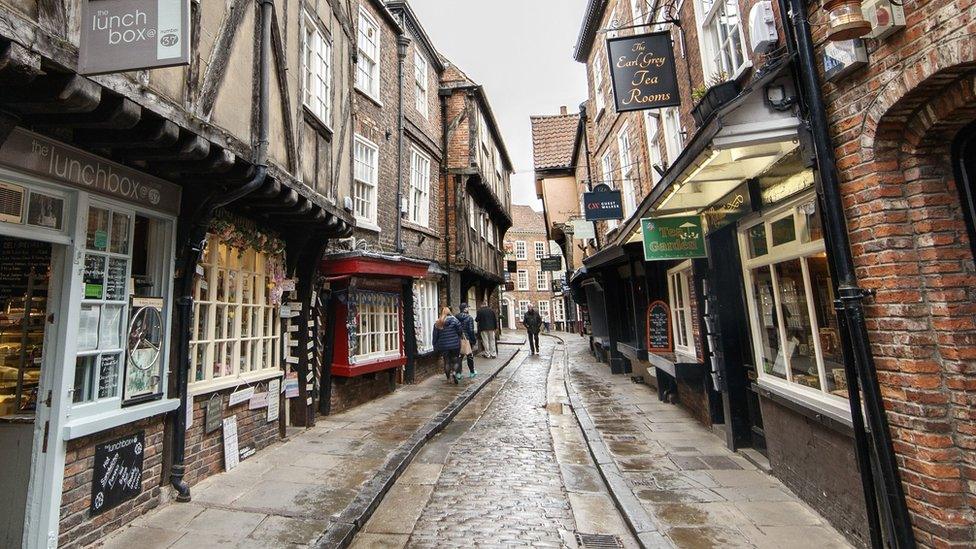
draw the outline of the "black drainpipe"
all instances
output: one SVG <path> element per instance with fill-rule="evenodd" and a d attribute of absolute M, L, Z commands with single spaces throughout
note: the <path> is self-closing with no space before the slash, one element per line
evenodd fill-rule
<path fill-rule="evenodd" d="M 592 177 L 590 157 L 590 152 L 587 127 L 588 116 L 585 102 L 580 104 L 579 110 L 582 126 L 581 126 L 584 144 L 584 151 L 587 175 L 587 190 L 591 192 L 593 191 Z M 599 251 L 601 247 L 600 239 L 596 221 L 593 221 L 594 237 L 596 245 L 596 249 Z M 581 212 L 585 216 L 585 212 Z"/>
<path fill-rule="evenodd" d="M 207 231 L 217 209 L 224 207 L 259 189 L 265 182 L 268 170 L 267 161 L 269 116 L 271 27 L 273 0 L 259 0 L 261 12 L 261 35 L 259 77 L 259 110 L 258 133 L 254 163 L 255 169 L 253 176 L 247 182 L 232 190 L 214 190 L 205 197 L 187 218 L 184 244 L 180 268 L 179 295 L 177 299 L 178 321 L 178 357 L 176 386 L 180 403 L 175 413 L 174 420 L 173 453 L 170 471 L 170 483 L 178 492 L 175 500 L 187 503 L 191 498 L 189 487 L 185 481 L 186 411 L 188 404 L 188 374 L 190 366 L 189 342 L 191 338 L 192 323 L 194 274 L 204 248 Z"/>
<path fill-rule="evenodd" d="M 848 373 L 849 385 L 848 389 L 855 429 L 855 442 L 862 478 L 872 479 L 875 471 L 881 482 L 863 482 L 873 547 L 883 547 L 875 513 L 883 514 L 889 546 L 900 549 L 913 549 L 916 544 L 877 378 L 863 308 L 863 300 L 869 293 L 858 286 L 848 235 L 833 146 L 831 141 L 820 81 L 817 70 L 813 43 L 804 0 L 779 0 L 782 13 L 788 13 L 796 46 L 799 82 L 803 95 L 816 155 L 815 161 L 820 183 L 819 193 L 828 259 L 837 285 L 839 299 L 835 301 L 844 347 L 845 368 Z M 862 389 L 865 415 L 871 429 L 866 429 L 862 422 L 858 383 Z M 872 464 L 865 466 L 864 453 L 869 453 Z M 880 499 L 880 505 L 876 505 L 875 490 Z"/>
<path fill-rule="evenodd" d="M 442 214 L 444 226 L 445 255 L 446 269 L 448 273 L 448 277 L 446 286 L 447 304 L 451 303 L 452 294 L 451 287 L 451 269 L 452 259 L 451 241 L 449 227 L 449 197 L 448 199 L 451 178 L 447 168 L 448 150 L 449 128 L 450 123 L 447 119 L 447 101 L 451 94 L 450 90 L 440 90 L 439 95 L 441 106 L 442 134 L 442 144 L 441 177 L 443 178 L 444 184 L 442 188 L 443 192 L 443 206 Z"/>
<path fill-rule="evenodd" d="M 404 33 L 398 36 L 398 118 L 397 171 L 396 199 L 395 250 L 398 254 L 405 252 L 402 241 L 403 193 L 403 171 L 404 135 L 404 66 L 410 40 Z"/>

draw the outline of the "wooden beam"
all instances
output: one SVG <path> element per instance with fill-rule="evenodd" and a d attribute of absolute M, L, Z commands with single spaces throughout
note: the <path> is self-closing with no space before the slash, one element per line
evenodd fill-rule
<path fill-rule="evenodd" d="M 297 169 L 297 146 L 287 78 L 287 59 L 278 22 L 277 13 L 273 11 L 272 28 L 272 50 L 275 63 L 275 73 L 279 94 L 280 103 L 279 108 L 282 118 L 282 122 L 284 127 L 287 163 L 288 170 L 294 173 Z"/>
<path fill-rule="evenodd" d="M 41 61 L 40 55 L 15 42 L 9 42 L 0 47 L 0 76 L 6 86 L 26 85 L 42 74 Z"/>
<path fill-rule="evenodd" d="M 198 161 L 207 158 L 210 152 L 210 142 L 195 134 L 184 131 L 176 144 L 170 147 L 156 147 L 152 146 L 128 150 L 124 156 L 128 161 L 152 161 L 156 160 L 165 161 L 181 160 L 188 161 Z"/>
<path fill-rule="evenodd" d="M 173 146 L 178 141 L 180 132 L 179 126 L 169 120 L 145 118 L 132 129 L 124 130 L 80 130 L 75 132 L 75 141 L 83 144 L 88 148 L 109 148 L 130 149 L 150 147 L 160 148 Z"/>
<path fill-rule="evenodd" d="M 102 88 L 87 78 L 72 74 L 51 73 L 34 79 L 28 84 L 20 86 L 0 86 L 0 102 L 10 109 L 24 114 L 37 113 L 64 113 L 91 112 L 97 108 L 101 100 Z"/>
<path fill-rule="evenodd" d="M 197 110 L 197 114 L 208 121 L 212 114 L 218 93 L 226 75 L 234 40 L 243 21 L 248 7 L 252 4 L 252 0 L 231 0 L 229 7 L 210 57 L 207 70 L 203 78 Z"/>
<path fill-rule="evenodd" d="M 29 120 L 32 126 L 39 127 L 91 129 L 110 129 L 114 130 L 131 129 L 141 120 L 142 111 L 141 107 L 129 99 L 116 95 L 104 94 L 101 102 L 95 110 L 85 113 L 47 114 L 31 116 Z"/>

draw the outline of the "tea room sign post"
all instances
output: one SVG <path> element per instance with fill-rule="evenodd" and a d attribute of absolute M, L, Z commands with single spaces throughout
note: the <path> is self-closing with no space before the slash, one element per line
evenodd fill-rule
<path fill-rule="evenodd" d="M 635 111 L 680 105 L 680 95 L 677 83 L 674 55 L 670 31 L 664 31 L 645 34 L 607 39 L 608 56 L 617 112 Z"/>

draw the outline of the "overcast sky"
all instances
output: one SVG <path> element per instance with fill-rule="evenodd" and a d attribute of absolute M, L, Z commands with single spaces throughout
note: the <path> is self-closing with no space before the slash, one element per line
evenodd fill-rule
<path fill-rule="evenodd" d="M 529 117 L 538 114 L 557 114 L 563 104 L 573 113 L 586 96 L 585 66 L 572 59 L 586 1 L 579 0 L 409 0 L 437 49 L 478 83 L 484 85 L 516 171 L 512 179 L 513 203 L 531 205 L 539 211 L 542 207 L 534 191 L 531 131 Z"/>

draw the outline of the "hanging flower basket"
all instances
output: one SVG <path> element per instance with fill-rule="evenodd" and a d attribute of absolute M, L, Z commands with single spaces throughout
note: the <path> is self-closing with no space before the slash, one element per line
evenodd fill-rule
<path fill-rule="evenodd" d="M 714 85 L 709 88 L 701 99 L 692 110 L 692 114 L 698 126 L 702 127 L 711 117 L 716 111 L 737 97 L 740 91 L 738 83 L 734 81 L 726 81 Z"/>

